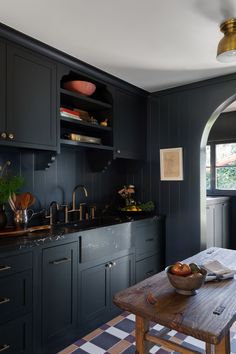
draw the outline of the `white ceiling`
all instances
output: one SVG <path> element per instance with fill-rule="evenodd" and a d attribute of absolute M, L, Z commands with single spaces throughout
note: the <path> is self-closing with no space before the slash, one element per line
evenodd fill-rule
<path fill-rule="evenodd" d="M 216 62 L 216 51 L 217 45 L 222 35 L 219 29 L 219 24 L 228 17 L 236 17 L 236 0 L 230 0 L 19 0 L 0 0 L 0 21 L 5 24 L 29 35 L 84 61 L 146 90 L 151 92 L 229 73 L 235 72 L 236 64 L 224 64 Z"/>

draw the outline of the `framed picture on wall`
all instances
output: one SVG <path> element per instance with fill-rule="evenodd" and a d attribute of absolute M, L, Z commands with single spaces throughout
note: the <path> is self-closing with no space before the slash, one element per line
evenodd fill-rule
<path fill-rule="evenodd" d="M 179 181 L 183 180 L 183 150 L 180 146 L 179 148 L 160 149 L 160 176 L 162 181 Z"/>

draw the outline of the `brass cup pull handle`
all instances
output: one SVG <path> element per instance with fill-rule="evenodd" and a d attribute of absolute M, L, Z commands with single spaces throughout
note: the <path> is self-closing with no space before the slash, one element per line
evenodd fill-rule
<path fill-rule="evenodd" d="M 0 353 L 1 353 L 9 349 L 11 347 L 9 346 L 11 345 L 5 344 L 1 346 L 0 349 Z"/>
<path fill-rule="evenodd" d="M 1 299 L 0 300 L 0 305 L 7 303 L 11 302 L 10 301 L 10 298 L 3 298 Z"/>
<path fill-rule="evenodd" d="M 5 139 L 3 140 L 7 139 L 7 133 L 6 132 L 2 132 L 1 135 L 1 139 Z"/>
<path fill-rule="evenodd" d="M 9 133 L 8 136 L 8 137 L 10 140 L 14 140 L 14 134 L 13 133 Z"/>
<path fill-rule="evenodd" d="M 4 266 L 0 265 L 0 272 L 3 271 L 5 271 L 11 269 L 11 266 Z"/>
<path fill-rule="evenodd" d="M 63 264 L 64 263 L 71 262 L 71 258 L 67 257 L 57 260 L 51 261 L 48 263 L 55 265 Z"/>

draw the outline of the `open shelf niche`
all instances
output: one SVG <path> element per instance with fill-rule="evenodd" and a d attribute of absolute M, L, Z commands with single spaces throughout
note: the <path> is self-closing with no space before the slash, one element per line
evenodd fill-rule
<path fill-rule="evenodd" d="M 86 149 L 90 167 L 96 171 L 101 170 L 110 165 L 113 158 L 113 98 L 108 87 L 104 84 L 96 81 L 89 77 L 65 67 L 60 82 L 60 144 L 62 147 Z M 92 96 L 88 96 L 83 95 L 78 92 L 71 91 L 64 88 L 64 83 L 73 80 L 77 80 L 90 81 L 96 85 L 96 89 Z M 104 121 L 108 122 L 106 126 L 101 124 Z"/>

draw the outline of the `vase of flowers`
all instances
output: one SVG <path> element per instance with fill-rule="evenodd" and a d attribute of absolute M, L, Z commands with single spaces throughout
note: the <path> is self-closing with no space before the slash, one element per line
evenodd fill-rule
<path fill-rule="evenodd" d="M 22 176 L 16 175 L 12 175 L 9 171 L 9 167 L 12 163 L 10 161 L 6 161 L 3 166 L 0 166 L 0 229 L 2 229 L 6 226 L 7 222 L 7 217 L 5 211 L 5 205 L 8 201 L 9 197 L 14 193 L 18 191 L 22 186 L 24 181 Z"/>

